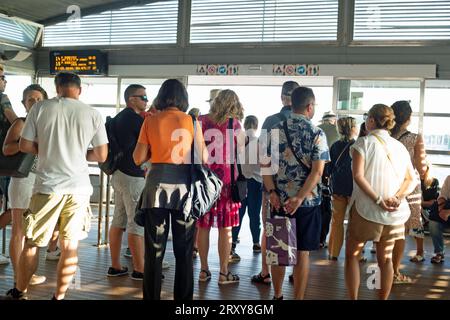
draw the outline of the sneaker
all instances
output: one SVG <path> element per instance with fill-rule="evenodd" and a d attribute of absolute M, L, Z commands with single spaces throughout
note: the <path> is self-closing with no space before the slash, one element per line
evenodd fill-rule
<path fill-rule="evenodd" d="M 128 247 L 125 252 L 124 255 L 124 257 L 128 258 L 132 258 L 132 256 L 130 248 Z"/>
<path fill-rule="evenodd" d="M 241 259 L 239 255 L 234 251 L 231 251 L 230 254 L 229 259 L 229 263 L 235 263 L 240 261 Z"/>
<path fill-rule="evenodd" d="M 141 272 L 140 272 L 133 270 L 133 271 L 130 277 L 132 278 L 130 279 L 141 281 L 143 280 L 144 274 Z"/>
<path fill-rule="evenodd" d="M 31 279 L 30 280 L 29 284 L 32 285 L 38 285 L 44 283 L 46 281 L 46 277 L 45 276 L 41 276 L 39 275 L 33 274 Z"/>
<path fill-rule="evenodd" d="M 258 243 L 257 243 L 253 245 L 253 252 L 256 253 L 261 253 L 261 245 Z"/>
<path fill-rule="evenodd" d="M 116 277 L 123 276 L 128 274 L 128 268 L 126 267 L 121 268 L 123 269 L 116 269 L 112 267 L 111 266 L 108 270 L 107 275 L 109 277 Z"/>
<path fill-rule="evenodd" d="M 168 269 L 170 268 L 170 264 L 168 262 L 164 261 L 162 263 L 162 268 L 163 270 Z"/>
<path fill-rule="evenodd" d="M 27 300 L 25 293 L 19 291 L 15 288 L 8 290 L 5 297 L 3 298 L 6 300 Z"/>
<path fill-rule="evenodd" d="M 46 260 L 55 261 L 59 260 L 61 253 L 61 251 L 57 246 L 56 250 L 51 252 L 47 250 L 46 253 Z"/>
<path fill-rule="evenodd" d="M 5 256 L 1 254 L 0 255 L 0 265 L 6 265 L 10 263 L 10 259 Z"/>

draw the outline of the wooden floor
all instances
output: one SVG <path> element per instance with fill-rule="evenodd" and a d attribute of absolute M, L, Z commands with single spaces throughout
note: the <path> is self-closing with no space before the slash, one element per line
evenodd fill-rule
<path fill-rule="evenodd" d="M 247 216 L 245 218 L 237 251 L 242 259 L 239 263 L 230 265 L 230 270 L 239 274 L 241 280 L 239 284 L 223 286 L 218 286 L 217 282 L 219 273 L 217 247 L 217 231 L 211 232 L 210 266 L 212 273 L 212 280 L 208 283 L 198 283 L 198 277 L 200 262 L 198 258 L 194 260 L 194 300 L 264 300 L 271 299 L 273 291 L 271 286 L 255 285 L 250 282 L 250 277 L 260 271 L 261 254 L 254 254 L 251 249 L 251 243 Z M 110 257 L 108 247 L 97 247 L 97 221 L 93 220 L 92 229 L 88 238 L 80 243 L 79 254 L 79 281 L 68 293 L 65 299 L 93 299 L 97 300 L 114 299 L 142 299 L 141 287 L 142 282 L 133 280 L 129 277 L 109 278 L 105 275 L 110 264 Z M 403 262 L 402 271 L 413 278 L 414 283 L 409 285 L 395 285 L 390 298 L 394 300 L 429 299 L 450 300 L 449 282 L 450 278 L 450 259 L 441 265 L 434 265 L 429 262 L 433 252 L 431 240 L 428 236 L 425 241 L 426 255 L 426 262 L 416 264 L 409 262 L 409 256 L 413 256 L 413 242 L 408 237 L 406 254 Z M 306 299 L 347 299 L 344 280 L 344 266 L 343 251 L 337 262 L 326 261 L 327 253 L 325 249 L 311 254 L 311 269 Z M 47 282 L 37 286 L 31 286 L 29 290 L 29 299 L 50 299 L 57 281 L 55 276 L 57 261 L 45 261 L 45 249 L 41 250 L 38 274 L 47 276 Z M 171 242 L 169 242 L 166 253 L 166 259 L 171 265 L 170 269 L 163 271 L 166 277 L 163 283 L 161 295 L 162 299 L 172 299 L 172 293 L 175 264 Z M 371 248 L 367 248 L 366 255 L 368 262 L 361 265 L 361 280 L 360 299 L 376 299 L 376 292 L 366 288 L 367 267 L 375 263 L 375 255 L 369 253 Z M 13 284 L 12 266 L 0 266 L 0 293 L 6 292 Z M 291 299 L 293 286 L 287 281 L 287 276 L 290 272 L 288 267 L 284 288 L 285 299 Z M 131 260 L 123 257 L 121 261 L 132 270 Z M 446 238 L 447 247 L 450 241 Z"/>

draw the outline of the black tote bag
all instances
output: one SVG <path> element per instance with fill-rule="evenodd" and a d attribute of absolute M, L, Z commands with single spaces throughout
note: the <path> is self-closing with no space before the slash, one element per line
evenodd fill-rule
<path fill-rule="evenodd" d="M 33 166 L 36 156 L 32 154 L 20 152 L 14 155 L 10 156 L 5 156 L 0 151 L 0 176 L 7 176 L 19 178 L 23 178 L 28 176 Z"/>

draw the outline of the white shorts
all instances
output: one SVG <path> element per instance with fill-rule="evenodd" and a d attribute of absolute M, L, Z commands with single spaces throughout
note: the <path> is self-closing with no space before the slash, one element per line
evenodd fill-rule
<path fill-rule="evenodd" d="M 11 178 L 10 184 L 8 190 L 9 203 L 11 209 L 28 209 L 32 195 L 32 192 L 36 176 L 35 174 L 30 172 L 27 178 Z"/>

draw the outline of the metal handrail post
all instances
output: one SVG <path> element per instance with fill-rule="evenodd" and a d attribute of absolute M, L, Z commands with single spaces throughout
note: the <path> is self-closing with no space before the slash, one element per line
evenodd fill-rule
<path fill-rule="evenodd" d="M 106 246 L 109 242 L 109 219 L 111 195 L 111 183 L 110 185 L 111 180 L 109 175 L 107 175 L 106 178 L 106 198 L 105 217 L 105 230 L 104 243 Z"/>
<path fill-rule="evenodd" d="M 100 171 L 100 177 L 99 175 L 100 183 L 98 210 L 98 231 L 97 246 L 101 246 L 102 244 L 102 221 L 103 203 L 103 199 L 104 179 L 104 175 L 103 171 Z"/>

